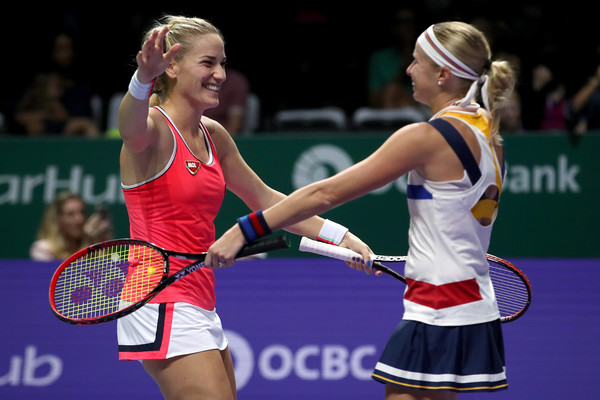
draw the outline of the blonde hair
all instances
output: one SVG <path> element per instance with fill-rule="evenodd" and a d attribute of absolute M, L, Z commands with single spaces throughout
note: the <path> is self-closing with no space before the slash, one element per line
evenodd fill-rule
<path fill-rule="evenodd" d="M 460 22 L 453 21 L 435 24 L 433 28 L 436 37 L 451 53 L 479 75 L 488 74 L 488 97 L 490 101 L 490 111 L 492 115 L 491 134 L 496 140 L 500 140 L 498 128 L 501 119 L 497 109 L 511 97 L 516 81 L 516 74 L 509 62 L 499 60 L 491 62 L 492 53 L 485 35 L 472 25 Z M 473 82 L 465 80 L 465 92 Z"/>
<path fill-rule="evenodd" d="M 215 34 L 219 36 L 224 43 L 224 37 L 218 28 L 206 20 L 194 17 L 176 16 L 167 15 L 155 23 L 147 32 L 144 36 L 144 41 L 151 35 L 153 31 L 168 26 L 169 30 L 165 38 L 164 51 L 168 51 L 173 45 L 179 43 L 183 45 L 175 57 L 175 60 L 181 60 L 187 53 L 192 46 L 193 41 L 200 35 Z M 171 88 L 169 77 L 164 73 L 157 77 L 153 90 L 153 94 L 150 100 L 150 106 L 155 106 L 163 103 L 168 96 Z"/>
<path fill-rule="evenodd" d="M 67 258 L 80 248 L 70 248 L 60 228 L 59 218 L 63 211 L 66 203 L 71 200 L 78 200 L 84 205 L 84 209 L 86 208 L 83 200 L 78 194 L 68 191 L 63 191 L 56 196 L 52 203 L 47 206 L 39 229 L 37 238 L 46 240 L 49 246 L 50 251 L 58 258 Z"/>

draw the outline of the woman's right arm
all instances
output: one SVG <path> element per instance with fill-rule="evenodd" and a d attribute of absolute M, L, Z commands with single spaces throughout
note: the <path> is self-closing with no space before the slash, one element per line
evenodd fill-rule
<path fill-rule="evenodd" d="M 153 80 L 164 72 L 170 65 L 174 57 L 181 47 L 179 44 L 172 46 L 166 54 L 163 50 L 164 39 L 168 31 L 168 26 L 159 30 L 155 30 L 145 41 L 136 57 L 138 68 L 133 77 L 129 89 L 120 105 L 118 121 L 120 134 L 125 147 L 131 153 L 141 153 L 155 142 L 157 136 L 152 134 L 154 126 L 149 116 L 149 91 Z"/>
<path fill-rule="evenodd" d="M 149 118 L 149 101 L 135 99 L 128 91 L 122 101 L 119 110 L 118 124 L 121 137 L 124 145 L 127 150 L 133 153 L 139 153 L 148 148 L 155 137 L 148 134 L 151 130 L 152 122 Z"/>

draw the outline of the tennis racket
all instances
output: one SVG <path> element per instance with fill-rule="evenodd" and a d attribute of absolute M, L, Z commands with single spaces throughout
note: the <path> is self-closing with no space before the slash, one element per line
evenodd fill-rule
<path fill-rule="evenodd" d="M 522 316 L 527 310 L 531 302 L 532 292 L 530 282 L 522 271 L 509 262 L 493 255 L 486 254 L 489 266 L 489 273 L 494 289 L 501 317 L 501 322 L 508 322 L 513 321 Z M 317 241 L 304 237 L 300 241 L 300 251 L 309 252 L 346 261 L 351 261 L 353 257 L 363 258 L 361 255 L 349 249 Z M 373 268 L 390 275 L 406 284 L 406 278 L 398 272 L 380 263 L 382 262 L 397 263 L 406 262 L 407 256 L 370 255 L 373 262 Z"/>
<path fill-rule="evenodd" d="M 79 251 L 64 261 L 53 275 L 50 286 L 49 297 L 52 310 L 59 319 L 68 323 L 82 325 L 106 322 L 128 315 L 141 307 L 167 287 L 204 266 L 205 253 L 193 254 L 165 250 L 145 241 L 133 239 L 117 239 L 96 244 Z M 247 256 L 289 247 L 286 237 L 282 235 L 245 245 L 235 258 Z M 188 266 L 169 276 L 169 257 L 193 261 Z"/>

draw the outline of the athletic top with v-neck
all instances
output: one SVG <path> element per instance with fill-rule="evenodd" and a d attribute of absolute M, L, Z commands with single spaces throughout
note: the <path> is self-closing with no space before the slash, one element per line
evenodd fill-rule
<path fill-rule="evenodd" d="M 215 240 L 215 229 L 214 222 L 225 195 L 225 181 L 214 144 L 205 126 L 201 122 L 199 127 L 208 149 L 208 162 L 201 162 L 192 152 L 179 131 L 165 111 L 159 107 L 155 107 L 165 118 L 172 132 L 174 144 L 172 154 L 168 163 L 157 175 L 145 181 L 132 185 L 122 185 L 126 206 L 128 211 L 131 237 L 148 241 L 162 248 L 181 252 L 196 253 L 205 252 Z M 214 275 L 212 270 L 202 268 L 168 287 L 153 299 L 151 303 L 174 302 L 186 302 L 210 310 L 215 308 Z M 170 258 L 169 276 L 186 266 L 190 261 Z"/>

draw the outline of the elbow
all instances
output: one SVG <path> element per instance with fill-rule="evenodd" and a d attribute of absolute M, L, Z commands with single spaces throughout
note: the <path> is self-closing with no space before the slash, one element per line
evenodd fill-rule
<path fill-rule="evenodd" d="M 147 124 L 138 124 L 124 123 L 119 125 L 119 133 L 126 148 L 133 153 L 139 153 L 145 151 L 149 147 L 151 140 L 151 136 L 149 133 Z"/>
<path fill-rule="evenodd" d="M 310 197 L 314 203 L 314 206 L 316 210 L 316 214 L 320 214 L 325 212 L 333 208 L 341 203 L 341 202 L 334 193 L 319 182 L 309 186 L 314 186 L 310 195 Z"/>

